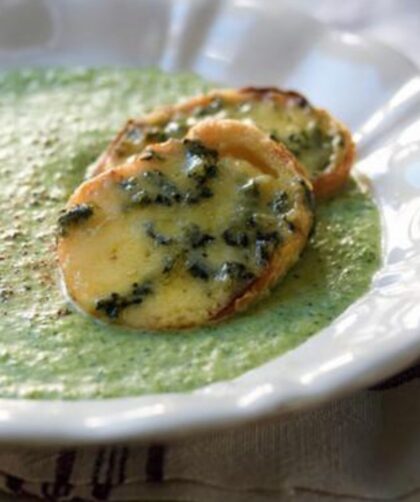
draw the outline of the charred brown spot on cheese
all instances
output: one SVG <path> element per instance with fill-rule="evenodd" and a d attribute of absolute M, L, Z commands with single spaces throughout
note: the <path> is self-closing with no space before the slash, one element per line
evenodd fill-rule
<path fill-rule="evenodd" d="M 164 329 L 189 327 L 214 322 L 245 308 L 265 292 L 286 273 L 298 258 L 304 246 L 313 221 L 313 212 L 307 201 L 307 192 L 311 189 L 294 157 L 283 147 L 272 141 L 255 127 L 231 120 L 213 120 L 209 119 L 192 128 L 184 140 L 171 140 L 152 147 L 152 157 L 137 156 L 130 162 L 108 171 L 84 183 L 71 197 L 69 207 L 84 204 L 95 208 L 95 219 L 89 219 L 68 236 L 58 241 L 58 255 L 69 295 L 85 311 L 104 320 L 134 328 Z"/>
<path fill-rule="evenodd" d="M 144 118 L 129 122 L 124 129 L 128 134 L 120 133 L 98 162 L 95 172 L 101 172 L 124 161 L 135 153 L 141 152 L 144 147 L 151 143 L 165 141 L 170 138 L 182 138 L 192 126 L 209 117 L 224 119 L 250 120 L 274 140 L 283 144 L 294 154 L 309 173 L 317 197 L 324 198 L 334 195 L 346 182 L 355 154 L 354 145 L 349 131 L 338 121 L 325 111 L 314 107 L 303 95 L 294 91 L 283 91 L 273 87 L 247 87 L 237 90 L 216 90 L 206 95 L 195 97 L 183 103 L 158 109 Z"/>

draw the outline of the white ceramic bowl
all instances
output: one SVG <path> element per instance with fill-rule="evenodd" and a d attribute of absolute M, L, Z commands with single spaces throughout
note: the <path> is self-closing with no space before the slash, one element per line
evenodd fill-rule
<path fill-rule="evenodd" d="M 323 25 L 280 2 L 255 0 L 141 0 L 74 0 L 17 0 L 0 2 L 0 68 L 53 64 L 80 65 L 156 65 L 170 71 L 191 70 L 214 81 L 229 85 L 277 85 L 302 91 L 317 105 L 327 107 L 354 130 L 359 152 L 356 171 L 370 180 L 382 216 L 383 232 L 383 266 L 374 278 L 371 290 L 328 327 L 294 350 L 232 381 L 217 383 L 190 393 L 76 402 L 0 400 L 0 442 L 25 443 L 93 443 L 114 441 L 156 439 L 239 423 L 312 405 L 367 385 L 385 377 L 414 361 L 420 354 L 420 233 L 420 79 L 411 63 L 390 48 L 350 34 L 329 31 Z"/>

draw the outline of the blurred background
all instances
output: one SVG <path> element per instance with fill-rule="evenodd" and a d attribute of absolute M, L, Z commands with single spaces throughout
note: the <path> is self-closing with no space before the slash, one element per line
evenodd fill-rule
<path fill-rule="evenodd" d="M 293 5 L 298 8 L 337 29 L 352 31 L 373 37 L 386 43 L 403 52 L 420 66 L 420 0 L 349 0 L 345 1 L 329 0 L 294 0 Z"/>

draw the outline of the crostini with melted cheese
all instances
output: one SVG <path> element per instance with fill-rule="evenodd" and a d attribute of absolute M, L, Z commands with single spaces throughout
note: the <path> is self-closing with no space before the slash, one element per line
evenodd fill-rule
<path fill-rule="evenodd" d="M 157 330 L 187 328 L 219 321 L 246 308 L 278 282 L 297 261 L 306 243 L 313 224 L 313 191 L 302 167 L 288 150 L 255 127 L 233 120 L 207 120 L 191 128 L 185 139 L 172 139 L 148 147 L 125 164 L 108 168 L 76 189 L 59 221 L 58 258 L 67 291 L 72 300 L 85 312 L 103 320 L 132 328 Z"/>
<path fill-rule="evenodd" d="M 178 105 L 162 107 L 144 117 L 128 121 L 100 158 L 91 171 L 94 175 L 121 164 L 133 155 L 138 154 L 149 144 L 163 142 L 171 138 L 183 138 L 194 125 L 207 118 L 233 119 L 252 124 L 258 127 L 275 141 L 280 142 L 290 150 L 307 170 L 317 198 L 326 198 L 334 195 L 342 188 L 347 180 L 355 155 L 355 150 L 351 135 L 347 128 L 326 111 L 312 106 L 304 96 L 295 92 L 281 90 L 274 88 L 257 88 L 251 87 L 238 90 L 216 90 L 204 95 L 192 98 Z"/>

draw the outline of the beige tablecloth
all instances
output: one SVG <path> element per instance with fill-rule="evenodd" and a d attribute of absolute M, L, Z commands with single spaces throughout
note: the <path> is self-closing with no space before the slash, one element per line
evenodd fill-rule
<path fill-rule="evenodd" d="M 0 454 L 0 486 L 13 495 L 8 500 L 33 500 L 24 494 L 34 494 L 49 500 L 67 500 L 75 498 L 89 500 L 149 501 L 246 502 L 319 502 L 340 501 L 351 502 L 420 501 L 420 369 L 414 369 L 379 388 L 364 391 L 313 410 L 293 415 L 274 422 L 244 427 L 183 442 L 137 446 L 130 445 L 91 449 L 37 450 L 3 450 Z"/>

